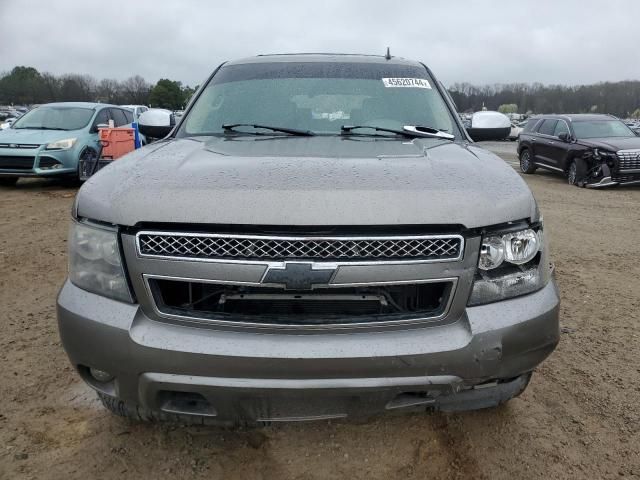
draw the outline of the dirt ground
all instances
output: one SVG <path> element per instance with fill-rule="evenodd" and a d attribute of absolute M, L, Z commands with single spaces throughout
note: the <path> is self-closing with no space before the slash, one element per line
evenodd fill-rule
<path fill-rule="evenodd" d="M 420 479 L 437 478 L 528 479 L 640 477 L 640 225 L 640 187 L 597 191 L 570 187 L 558 176 L 539 172 L 526 178 L 541 205 L 562 295 L 562 339 L 557 351 L 539 368 L 526 392 L 502 408 L 461 414 L 432 414 L 379 417 L 366 424 L 332 422 L 279 425 L 252 430 L 238 430 L 129 423 L 104 411 L 71 368 L 58 338 L 54 301 L 65 276 L 67 226 L 75 189 L 53 181 L 23 180 L 14 188 L 0 188 L 0 356 L 2 368 L 0 379 L 0 479 L 51 479 L 198 478 L 221 479 Z M 488 144 L 510 163 L 515 162 L 514 143 Z"/>

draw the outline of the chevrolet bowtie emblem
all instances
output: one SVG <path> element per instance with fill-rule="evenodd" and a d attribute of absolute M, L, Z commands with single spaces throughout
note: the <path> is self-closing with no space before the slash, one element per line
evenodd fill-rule
<path fill-rule="evenodd" d="M 336 271 L 336 267 L 322 268 L 314 268 L 314 263 L 296 262 L 285 262 L 284 267 L 269 267 L 262 279 L 262 283 L 285 285 L 284 286 L 286 290 L 311 290 L 314 285 L 325 285 L 329 283 Z"/>

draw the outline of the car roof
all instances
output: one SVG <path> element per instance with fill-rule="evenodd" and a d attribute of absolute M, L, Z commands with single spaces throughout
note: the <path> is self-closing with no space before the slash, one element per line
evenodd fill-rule
<path fill-rule="evenodd" d="M 101 107 L 114 107 L 115 105 L 93 102 L 54 102 L 52 103 L 42 104 L 38 106 L 49 106 L 70 107 L 85 108 L 89 108 L 93 109 Z"/>
<path fill-rule="evenodd" d="M 571 122 L 588 121 L 604 120 L 609 119 L 617 120 L 617 118 L 611 115 L 605 114 L 543 114 L 530 118 L 533 119 L 562 119 L 567 120 Z"/>
<path fill-rule="evenodd" d="M 293 62 L 344 63 L 367 63 L 382 64 L 407 65 L 423 67 L 420 62 L 415 61 L 393 56 L 389 58 L 383 55 L 350 54 L 334 53 L 287 53 L 283 54 L 267 54 L 244 58 L 227 62 L 225 65 L 234 65 L 260 63 L 288 62 L 295 63 Z"/>

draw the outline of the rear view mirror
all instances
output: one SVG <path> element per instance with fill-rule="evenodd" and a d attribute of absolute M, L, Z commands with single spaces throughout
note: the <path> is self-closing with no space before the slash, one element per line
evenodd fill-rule
<path fill-rule="evenodd" d="M 140 115 L 138 119 L 139 131 L 146 136 L 154 138 L 163 138 L 171 132 L 176 123 L 173 113 L 168 110 L 160 109 L 150 109 Z"/>
<path fill-rule="evenodd" d="M 563 132 L 558 135 L 558 138 L 562 141 L 567 143 L 571 141 L 571 137 L 569 133 Z"/>

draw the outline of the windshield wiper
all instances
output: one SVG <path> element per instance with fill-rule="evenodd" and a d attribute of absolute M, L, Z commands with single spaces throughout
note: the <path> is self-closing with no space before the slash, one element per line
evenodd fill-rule
<path fill-rule="evenodd" d="M 255 124 L 251 124 L 240 123 L 236 124 L 225 124 L 221 126 L 225 132 L 230 132 L 234 131 L 238 127 L 249 127 L 257 129 L 264 129 L 276 132 L 280 132 L 285 133 L 292 135 L 303 136 L 314 136 L 315 134 L 311 131 L 307 130 L 303 130 L 281 127 L 275 127 L 263 125 Z"/>
<path fill-rule="evenodd" d="M 375 131 L 392 133 L 412 138 L 427 137 L 438 138 L 450 140 L 454 140 L 455 136 L 450 134 L 433 128 L 422 126 L 408 125 L 404 126 L 402 130 L 364 125 L 358 125 L 354 126 L 342 125 L 341 130 L 342 134 L 348 134 L 357 129 L 371 129 Z"/>

